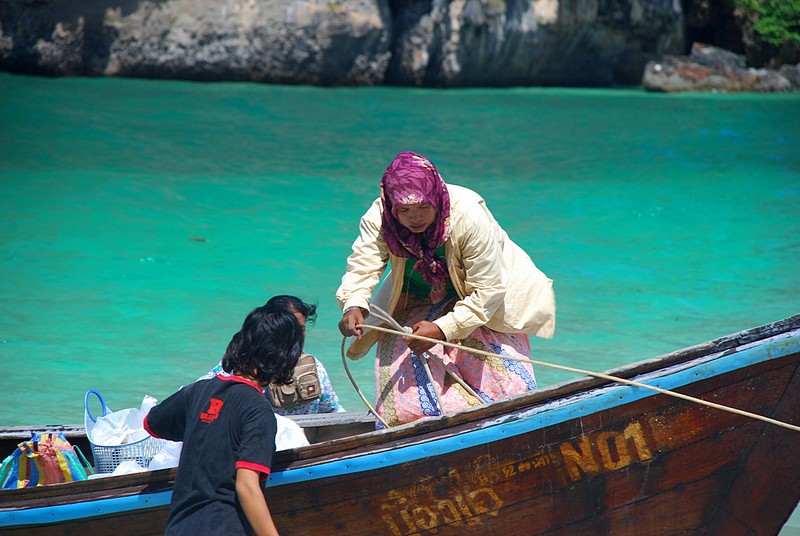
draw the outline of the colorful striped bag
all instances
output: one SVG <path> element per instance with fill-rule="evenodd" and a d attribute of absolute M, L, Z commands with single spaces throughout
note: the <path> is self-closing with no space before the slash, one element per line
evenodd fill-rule
<path fill-rule="evenodd" d="M 73 447 L 65 437 L 63 433 L 34 433 L 30 440 L 19 443 L 18 448 L 4 460 L 0 468 L 0 489 L 10 489 L 39 486 L 73 481 L 86 480 L 89 474 L 93 473 L 91 466 L 77 447 Z"/>

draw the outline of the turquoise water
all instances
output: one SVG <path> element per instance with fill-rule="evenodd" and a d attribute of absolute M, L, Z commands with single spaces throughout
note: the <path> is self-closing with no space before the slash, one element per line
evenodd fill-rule
<path fill-rule="evenodd" d="M 555 282 L 558 307 L 557 337 L 532 340 L 535 359 L 592 370 L 603 370 L 800 313 L 800 95 L 661 95 L 632 90 L 508 89 L 498 90 L 345 89 L 110 79 L 45 79 L 0 74 L 0 356 L 5 370 L 0 382 L 0 425 L 82 422 L 84 390 L 99 389 L 112 409 L 137 406 L 146 393 L 160 399 L 213 367 L 246 314 L 275 293 L 292 293 L 319 304 L 319 322 L 308 334 L 307 349 L 323 360 L 347 409 L 364 409 L 342 368 L 334 295 L 361 215 L 375 196 L 381 172 L 398 151 L 414 150 L 431 157 L 447 180 L 479 190 L 502 225 Z M 362 390 L 372 397 L 372 363 L 367 359 L 349 364 Z M 546 385 L 574 376 L 538 367 L 539 384 Z"/>

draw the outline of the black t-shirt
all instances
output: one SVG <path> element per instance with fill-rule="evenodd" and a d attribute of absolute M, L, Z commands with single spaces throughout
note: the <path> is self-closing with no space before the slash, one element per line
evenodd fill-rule
<path fill-rule="evenodd" d="M 218 376 L 211 379 L 199 381 L 185 387 L 153 408 L 145 419 L 145 428 L 153 436 L 176 441 L 183 441 L 183 445 L 173 493 L 166 534 L 240 535 L 252 533 L 236 496 L 235 477 L 237 468 L 245 468 L 260 472 L 263 481 L 268 475 L 275 450 L 276 420 L 270 405 L 258 385 L 236 376 Z"/>

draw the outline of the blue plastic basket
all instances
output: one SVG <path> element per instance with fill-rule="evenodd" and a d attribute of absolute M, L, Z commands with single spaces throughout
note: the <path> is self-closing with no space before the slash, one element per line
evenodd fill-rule
<path fill-rule="evenodd" d="M 152 459 L 164 446 L 166 440 L 155 438 L 151 436 L 136 442 L 119 445 L 99 445 L 91 441 L 91 433 L 98 420 L 90 413 L 89 404 L 90 395 L 95 395 L 99 399 L 102 409 L 102 416 L 108 415 L 108 409 L 101 394 L 95 390 L 88 390 L 85 395 L 85 431 L 90 444 L 97 473 L 111 473 L 124 461 L 130 460 L 134 461 L 144 468 L 148 467 Z"/>

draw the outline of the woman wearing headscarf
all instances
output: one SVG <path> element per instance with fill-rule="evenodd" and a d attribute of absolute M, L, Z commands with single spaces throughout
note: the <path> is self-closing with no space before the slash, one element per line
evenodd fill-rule
<path fill-rule="evenodd" d="M 425 417 L 450 413 L 535 389 L 536 383 L 531 364 L 501 357 L 530 358 L 529 334 L 551 338 L 555 327 L 555 305 L 552 282 L 510 238 L 493 217 L 480 195 L 466 188 L 445 183 L 431 161 L 413 152 L 402 152 L 392 161 L 381 179 L 381 193 L 361 219 L 359 233 L 336 296 L 344 313 L 338 327 L 344 336 L 354 336 L 346 354 L 352 359 L 360 359 L 376 343 L 376 410 L 390 426 Z M 414 334 L 431 339 L 454 342 L 501 356 L 487 357 L 444 345 L 356 327 L 361 324 L 381 325 L 381 320 L 369 315 L 371 302 L 391 315 L 402 326 L 412 326 Z M 392 268 L 373 297 L 387 267 Z M 431 374 L 426 373 L 423 360 L 427 361 Z"/>

